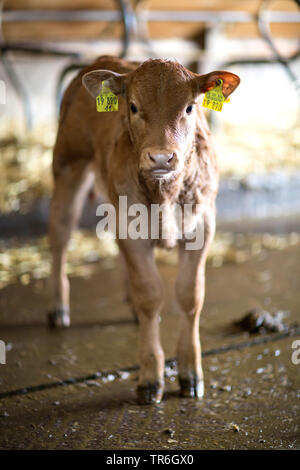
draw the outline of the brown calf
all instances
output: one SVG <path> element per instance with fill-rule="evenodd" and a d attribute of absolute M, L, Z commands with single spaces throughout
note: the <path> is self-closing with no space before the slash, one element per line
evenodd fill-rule
<path fill-rule="evenodd" d="M 176 287 L 177 300 L 182 314 L 177 356 L 181 391 L 184 396 L 202 397 L 204 392 L 199 335 L 199 318 L 204 299 L 205 265 L 208 248 L 215 232 L 215 200 L 218 184 L 218 172 L 209 130 L 198 102 L 200 94 L 212 88 L 223 80 L 223 94 L 227 98 L 239 84 L 239 78 L 231 73 L 220 71 L 201 76 L 191 72 L 178 63 L 166 60 L 148 60 L 141 65 L 112 57 L 104 56 L 80 72 L 67 89 L 63 99 L 53 165 L 55 188 L 51 205 L 50 236 L 53 261 L 52 279 L 54 294 L 53 312 L 48 317 L 56 327 L 66 327 L 70 325 L 69 306 L 69 284 L 64 269 L 68 240 L 81 212 L 84 199 L 93 182 L 101 191 L 102 197 L 114 205 L 118 221 L 119 196 L 128 196 L 128 206 L 141 202 L 151 213 L 151 204 L 162 204 L 163 223 L 168 237 L 139 239 L 121 238 L 118 242 L 127 273 L 130 301 L 139 319 L 140 337 L 140 373 L 138 389 L 138 400 L 145 403 L 158 402 L 162 399 L 164 384 L 164 353 L 161 346 L 159 331 L 159 317 L 162 307 L 162 288 L 153 253 L 154 246 L 171 247 L 177 243 L 179 248 L 179 271 Z M 175 234 L 178 227 L 174 213 L 174 205 L 181 207 L 189 203 L 193 209 L 192 216 L 187 224 L 191 233 L 201 221 L 204 229 L 204 243 L 196 250 L 187 249 L 184 236 L 178 240 Z M 97 113 L 95 99 L 101 90 L 103 80 L 119 98 L 119 108 L 117 112 Z"/>

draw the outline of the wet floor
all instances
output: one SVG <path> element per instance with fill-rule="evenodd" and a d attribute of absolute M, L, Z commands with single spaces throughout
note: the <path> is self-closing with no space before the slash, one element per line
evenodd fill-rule
<path fill-rule="evenodd" d="M 86 277 L 73 276 L 71 280 L 72 327 L 67 331 L 48 331 L 45 322 L 47 295 L 45 280 L 32 280 L 28 285 L 12 284 L 3 288 L 0 298 L 0 337 L 7 344 L 6 365 L 0 365 L 0 448 L 5 449 L 293 449 L 300 449 L 300 365 L 292 362 L 292 345 L 300 336 L 280 336 L 275 333 L 250 335 L 237 329 L 234 325 L 249 309 L 256 307 L 289 312 L 285 322 L 292 324 L 299 321 L 300 304 L 299 245 L 279 250 L 266 250 L 242 264 L 225 264 L 219 267 L 209 266 L 207 270 L 207 296 L 201 320 L 201 334 L 206 391 L 204 399 L 199 401 L 179 398 L 176 369 L 171 361 L 166 369 L 166 392 L 161 405 L 141 406 L 136 405 L 135 389 L 137 382 L 137 327 L 123 298 L 123 290 L 117 258 L 105 259 L 95 264 Z M 178 313 L 172 299 L 173 288 L 177 267 L 160 263 L 160 272 L 164 281 L 166 302 L 161 324 L 162 342 L 167 358 L 173 358 L 176 349 Z M 23 390 L 6 397 L 5 392 Z M 76 383 L 71 383 L 74 378 L 80 378 Z M 38 389 L 41 384 L 46 385 L 44 389 Z M 62 386 L 54 385 L 66 381 Z"/>

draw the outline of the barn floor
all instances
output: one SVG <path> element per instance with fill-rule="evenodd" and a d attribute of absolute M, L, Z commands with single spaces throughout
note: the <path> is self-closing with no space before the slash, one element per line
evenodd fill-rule
<path fill-rule="evenodd" d="M 0 449 L 272 449 L 300 449 L 300 408 L 299 404 L 300 366 L 292 363 L 292 344 L 299 336 L 277 338 L 278 333 L 250 334 L 236 329 L 234 322 L 242 317 L 249 308 L 259 307 L 289 311 L 287 322 L 291 324 L 299 320 L 300 303 L 299 246 L 291 246 L 281 250 L 269 250 L 241 264 L 226 264 L 218 268 L 209 266 L 207 270 L 207 295 L 201 322 L 202 347 L 204 354 L 203 362 L 206 384 L 206 396 L 201 402 L 178 397 L 176 369 L 169 365 L 166 370 L 166 394 L 161 404 L 154 406 L 138 406 L 135 401 L 137 355 L 136 351 L 137 327 L 123 298 L 117 257 L 98 262 L 89 277 L 73 277 L 71 281 L 73 313 L 71 329 L 62 331 L 47 330 L 45 323 L 46 296 L 44 282 L 38 279 L 26 285 L 12 284 L 3 288 L 0 299 L 1 321 L 1 337 L 7 344 L 6 365 L 0 365 Z M 177 334 L 178 314 L 170 299 L 176 273 L 175 266 L 160 264 L 160 270 L 166 286 L 166 304 L 161 325 L 163 345 L 168 359 L 174 357 Z M 51 388 L 51 384 L 74 378 L 81 378 L 77 382 Z M 24 390 L 8 397 L 2 394 L 19 389 Z M 241 349 L 235 346 L 246 342 L 252 343 Z M 110 372 L 98 377 L 94 375 L 97 371 Z M 217 349 L 228 345 L 227 352 Z M 49 384 L 44 388 L 38 386 Z"/>

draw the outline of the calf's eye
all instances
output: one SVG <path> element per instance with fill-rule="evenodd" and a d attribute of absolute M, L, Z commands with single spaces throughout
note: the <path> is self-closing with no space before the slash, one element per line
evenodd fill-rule
<path fill-rule="evenodd" d="M 188 114 L 192 114 L 191 113 L 193 109 L 193 106 L 191 105 L 189 105 L 186 109 L 186 113 Z"/>
<path fill-rule="evenodd" d="M 130 106 L 130 109 L 133 114 L 134 112 L 134 114 L 138 112 L 138 110 L 136 106 L 132 103 Z"/>

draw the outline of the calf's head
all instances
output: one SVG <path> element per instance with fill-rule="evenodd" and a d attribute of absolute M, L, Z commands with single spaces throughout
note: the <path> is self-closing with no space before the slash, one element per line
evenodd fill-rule
<path fill-rule="evenodd" d="M 135 70 L 126 74 L 120 74 L 106 70 L 97 70 L 89 72 L 83 76 L 83 84 L 92 96 L 96 98 L 101 90 L 103 80 L 115 94 L 124 96 L 127 104 L 127 116 L 128 128 L 138 161 L 139 171 L 151 178 L 159 179 L 166 178 L 182 171 L 194 138 L 197 117 L 196 108 L 200 94 L 212 89 L 218 84 L 221 78 L 223 82 L 223 93 L 226 99 L 239 84 L 239 77 L 234 74 L 223 71 L 217 71 L 202 75 L 195 74 L 178 63 L 166 60 L 155 59 L 146 61 Z"/>

